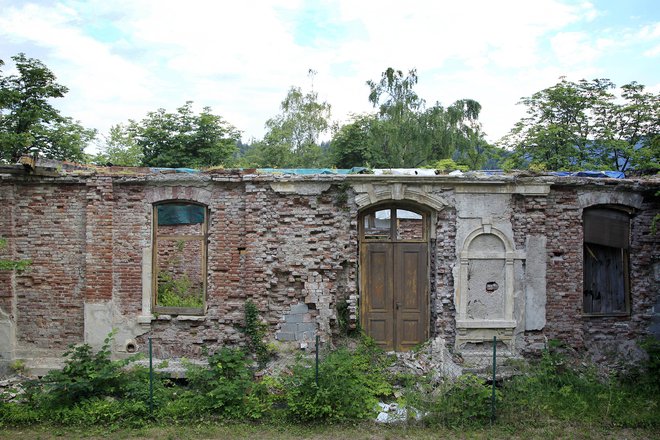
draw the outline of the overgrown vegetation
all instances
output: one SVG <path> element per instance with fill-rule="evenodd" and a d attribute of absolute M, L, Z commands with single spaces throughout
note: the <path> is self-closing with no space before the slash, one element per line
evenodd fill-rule
<path fill-rule="evenodd" d="M 251 353 L 255 355 L 260 366 L 264 366 L 271 356 L 269 348 L 265 341 L 265 338 L 267 334 L 267 324 L 261 321 L 256 304 L 251 300 L 247 300 L 245 304 L 245 326 L 243 330 L 248 339 L 247 342 L 247 346 Z"/>
<path fill-rule="evenodd" d="M 591 425 L 629 427 L 656 427 L 660 425 L 660 409 L 658 364 L 660 366 L 660 345 L 657 340 L 650 344 L 641 343 L 648 351 L 648 360 L 627 374 L 599 377 L 594 365 L 575 365 L 568 356 L 564 355 L 559 347 L 550 349 L 544 353 L 539 363 L 526 374 L 514 378 L 506 382 L 502 388 L 502 419 L 510 421 L 518 420 L 522 413 L 532 423 L 550 419 L 556 419 L 568 422 L 576 422 Z"/>
<path fill-rule="evenodd" d="M 341 422 L 373 419 L 377 415 L 379 401 L 396 402 L 409 413 L 408 423 L 442 429 L 476 429 L 491 426 L 491 386 L 475 375 L 465 375 L 453 380 L 439 381 L 413 374 L 391 374 L 388 369 L 393 360 L 366 338 L 352 341 L 353 348 L 343 347 L 321 351 L 317 372 L 314 360 L 301 356 L 279 374 L 257 374 L 257 367 L 250 355 L 242 349 L 223 347 L 207 355 L 207 365 L 188 363 L 186 381 L 173 381 L 156 374 L 151 403 L 149 392 L 149 375 L 147 369 L 129 365 L 128 360 L 115 361 L 110 359 L 110 348 L 113 334 L 109 334 L 101 350 L 94 352 L 89 345 L 72 346 L 65 355 L 65 366 L 25 385 L 25 392 L 20 399 L 8 402 L 8 395 L 0 397 L 0 426 L 27 426 L 46 423 L 61 426 L 105 426 L 111 428 L 160 424 L 233 422 L 246 420 L 285 423 L 291 426 L 313 422 Z M 506 426 L 512 429 L 549 426 L 557 423 L 583 426 L 600 431 L 619 427 L 654 430 L 659 427 L 660 341 L 649 339 L 640 343 L 648 354 L 647 361 L 624 374 L 600 376 L 594 367 L 575 364 L 557 348 L 552 347 L 523 374 L 498 384 L 496 426 Z M 249 314 L 259 323 L 255 307 Z"/>
<path fill-rule="evenodd" d="M 433 426 L 441 426 L 454 428 L 470 426 L 474 427 L 487 425 L 492 415 L 491 406 L 491 388 L 485 384 L 484 380 L 472 374 L 466 374 L 453 381 L 449 381 L 433 386 L 423 381 L 415 381 L 415 386 L 410 388 L 405 398 L 412 416 L 421 417 L 426 424 Z"/>
<path fill-rule="evenodd" d="M 185 274 L 177 276 L 171 273 L 161 270 L 158 274 L 158 305 L 165 307 L 178 307 L 199 308 L 203 306 L 202 289 L 196 289 L 189 277 Z"/>
<path fill-rule="evenodd" d="M 320 363 L 318 373 L 318 383 L 315 366 L 310 360 L 301 360 L 291 369 L 291 375 L 284 378 L 284 387 L 287 391 L 286 400 L 289 419 L 296 421 L 341 421 L 365 419 L 376 416 L 378 399 L 392 394 L 392 387 L 388 381 L 385 372 L 386 357 L 371 344 L 363 342 L 354 352 L 344 347 L 326 354 L 324 360 Z"/>

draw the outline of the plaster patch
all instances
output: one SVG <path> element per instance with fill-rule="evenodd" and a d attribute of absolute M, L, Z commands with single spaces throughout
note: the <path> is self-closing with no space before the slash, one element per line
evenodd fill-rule
<path fill-rule="evenodd" d="M 10 315 L 6 313 L 0 308 L 0 360 L 6 360 L 8 361 L 13 359 L 15 344 L 15 325 Z"/>
<path fill-rule="evenodd" d="M 546 243 L 547 240 L 545 236 L 528 236 L 526 242 L 526 249 L 527 253 L 525 277 L 525 330 L 540 330 L 544 328 L 546 323 Z"/>
<path fill-rule="evenodd" d="M 289 194 L 312 195 L 319 195 L 326 191 L 330 188 L 331 184 L 329 183 L 305 182 L 271 182 L 270 185 L 271 189 L 278 193 Z"/>
<path fill-rule="evenodd" d="M 95 350 L 99 350 L 103 345 L 105 339 L 112 330 L 113 326 L 113 306 L 112 301 L 97 303 L 84 303 L 84 341 L 91 346 Z"/>

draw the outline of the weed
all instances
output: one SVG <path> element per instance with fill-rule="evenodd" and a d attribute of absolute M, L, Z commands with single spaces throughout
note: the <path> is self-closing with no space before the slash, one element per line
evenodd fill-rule
<path fill-rule="evenodd" d="M 104 343 L 100 350 L 94 354 L 91 346 L 87 344 L 72 346 L 65 352 L 65 363 L 62 370 L 52 370 L 40 380 L 29 382 L 26 388 L 27 398 L 38 406 L 69 406 L 91 397 L 100 396 L 121 396 L 121 387 L 131 379 L 122 369 L 130 360 L 116 361 L 110 360 L 110 346 L 115 332 L 113 331 L 105 338 Z"/>
<path fill-rule="evenodd" d="M 267 333 L 267 325 L 261 321 L 256 304 L 252 300 L 247 300 L 245 304 L 245 325 L 242 329 L 248 339 L 247 346 L 251 353 L 255 355 L 260 366 L 263 366 L 267 363 L 271 356 L 271 351 L 265 340 Z"/>
<path fill-rule="evenodd" d="M 491 418 L 491 388 L 485 384 L 483 380 L 472 374 L 465 374 L 453 381 L 448 381 L 435 386 L 429 385 L 408 389 L 405 396 L 406 403 L 423 415 L 424 423 L 435 426 L 441 426 L 454 428 L 469 426 L 473 427 L 485 425 Z"/>
<path fill-rule="evenodd" d="M 194 288 L 193 283 L 188 276 L 184 274 L 176 277 L 172 274 L 165 271 L 160 271 L 158 275 L 158 294 L 157 298 L 159 306 L 168 307 L 180 307 L 199 308 L 203 306 L 202 290 Z"/>

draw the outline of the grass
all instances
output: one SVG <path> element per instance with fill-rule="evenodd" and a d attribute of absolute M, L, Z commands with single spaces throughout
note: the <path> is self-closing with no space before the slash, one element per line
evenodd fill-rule
<path fill-rule="evenodd" d="M 660 438 L 655 430 L 647 429 L 601 428 L 592 425 L 567 423 L 556 420 L 548 419 L 528 424 L 522 420 L 515 424 L 476 429 L 449 429 L 402 425 L 381 425 L 371 422 L 346 425 L 322 424 L 309 425 L 267 424 L 246 424 L 242 423 L 222 424 L 196 424 L 176 426 L 150 426 L 137 429 L 116 429 L 111 432 L 100 427 L 71 429 L 46 425 L 17 429 L 0 429 L 0 438 L 24 440 L 81 439 L 146 439 L 170 440 L 179 439 L 261 439 L 266 440 L 285 439 L 316 439 L 320 440 L 361 439 L 420 439 L 550 439 L 625 439 L 636 440 Z"/>

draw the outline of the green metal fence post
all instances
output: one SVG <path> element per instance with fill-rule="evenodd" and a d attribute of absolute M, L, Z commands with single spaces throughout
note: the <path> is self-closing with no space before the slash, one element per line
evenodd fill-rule
<path fill-rule="evenodd" d="M 319 380 L 319 336 L 317 333 L 316 337 L 316 341 L 315 348 L 316 346 L 315 361 L 315 379 L 317 388 L 318 390 Z"/>
<path fill-rule="evenodd" d="M 153 365 L 152 344 L 152 340 L 151 336 L 148 337 L 149 353 L 149 400 L 150 416 L 154 417 L 153 416 Z"/>
<path fill-rule="evenodd" d="M 493 338 L 493 349 L 492 372 L 492 388 L 491 409 L 491 422 L 494 422 L 496 417 L 496 350 L 497 338 L 495 335 Z"/>

